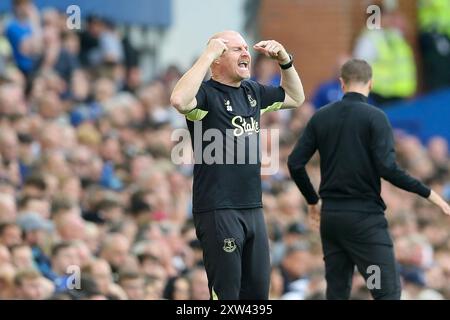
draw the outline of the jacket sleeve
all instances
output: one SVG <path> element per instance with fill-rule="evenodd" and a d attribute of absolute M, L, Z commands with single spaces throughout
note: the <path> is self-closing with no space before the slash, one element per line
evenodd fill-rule
<path fill-rule="evenodd" d="M 415 193 L 425 198 L 429 197 L 431 190 L 418 180 L 412 177 L 399 167 L 396 161 L 396 156 L 394 148 L 394 140 L 391 126 L 386 115 L 382 112 L 375 112 L 371 119 L 371 154 L 377 171 L 380 176 L 394 185 L 404 190 Z"/>
<path fill-rule="evenodd" d="M 301 137 L 294 148 L 288 159 L 288 168 L 292 178 L 308 203 L 312 205 L 318 203 L 319 197 L 311 183 L 305 167 L 307 163 L 317 149 L 316 139 L 313 128 L 313 118 L 308 123 Z"/>

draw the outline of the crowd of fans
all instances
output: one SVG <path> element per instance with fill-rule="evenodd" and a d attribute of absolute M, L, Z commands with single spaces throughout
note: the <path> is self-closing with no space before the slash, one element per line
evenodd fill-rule
<path fill-rule="evenodd" d="M 185 120 L 169 104 L 171 90 L 182 73 L 175 67 L 170 67 L 148 84 L 142 81 L 138 64 L 138 56 L 125 35 L 121 35 L 110 21 L 92 17 L 80 32 L 67 30 L 64 15 L 50 8 L 39 13 L 29 0 L 14 0 L 15 16 L 0 24 L 0 299 L 208 299 L 209 295 L 200 246 L 192 223 L 191 208 L 192 165 L 175 165 L 171 160 L 171 151 L 176 142 L 171 139 L 172 130 L 185 127 Z M 306 220 L 306 203 L 289 177 L 286 165 L 287 157 L 315 108 L 310 102 L 297 110 L 272 113 L 262 116 L 261 127 L 280 130 L 279 170 L 277 174 L 263 177 L 263 200 L 272 254 L 271 299 L 324 299 L 325 284 L 320 236 L 309 230 Z M 405 299 L 450 299 L 450 220 L 423 200 L 385 183 L 383 187 L 383 197 L 388 207 L 387 214 L 401 270 Z M 447 142 L 436 136 L 425 147 L 414 137 L 398 131 L 396 138 L 399 161 L 404 167 L 450 199 L 450 161 Z M 270 62 L 260 57 L 256 75 L 261 82 L 274 83 L 280 79 Z M 370 295 L 362 277 L 355 273 L 352 299 L 369 299 Z M 315 186 L 320 182 L 317 154 L 308 169 Z"/>

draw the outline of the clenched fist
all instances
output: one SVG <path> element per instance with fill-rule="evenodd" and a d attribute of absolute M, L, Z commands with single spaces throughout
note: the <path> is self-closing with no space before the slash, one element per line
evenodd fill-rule
<path fill-rule="evenodd" d="M 207 54 L 214 60 L 218 58 L 227 50 L 228 50 L 226 43 L 228 42 L 228 40 L 220 38 L 215 38 L 217 39 L 211 39 L 208 43 L 206 50 Z"/>
<path fill-rule="evenodd" d="M 252 47 L 257 51 L 264 54 L 270 58 L 278 60 L 279 65 L 280 64 L 284 64 L 289 63 L 290 59 L 289 55 L 285 49 L 279 42 L 272 40 L 268 40 L 264 41 L 260 41 Z"/>

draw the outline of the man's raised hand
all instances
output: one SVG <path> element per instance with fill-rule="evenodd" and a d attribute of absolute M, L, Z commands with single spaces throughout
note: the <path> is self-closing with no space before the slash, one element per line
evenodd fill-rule
<path fill-rule="evenodd" d="M 278 42 L 274 40 L 264 40 L 266 41 L 261 41 L 254 45 L 253 48 L 257 51 L 273 59 L 277 59 L 279 64 L 284 64 L 289 63 L 290 59 L 289 55 L 283 46 Z"/>
<path fill-rule="evenodd" d="M 214 38 L 216 39 L 211 39 L 208 43 L 206 50 L 206 51 L 210 57 L 214 60 L 219 58 L 228 48 L 226 44 L 228 40 L 220 38 Z"/>
<path fill-rule="evenodd" d="M 428 200 L 440 208 L 443 212 L 445 214 L 450 216 L 450 207 L 447 202 L 434 191 L 432 189 L 430 195 L 428 198 Z"/>

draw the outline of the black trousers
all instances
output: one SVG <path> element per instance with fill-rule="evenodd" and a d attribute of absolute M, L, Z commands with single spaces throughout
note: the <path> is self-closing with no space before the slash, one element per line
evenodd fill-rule
<path fill-rule="evenodd" d="M 327 286 L 326 299 L 338 300 L 350 298 L 353 274 L 355 266 L 364 278 L 373 298 L 378 299 L 396 300 L 400 299 L 401 289 L 399 271 L 395 260 L 392 240 L 388 231 L 388 224 L 383 212 L 358 212 L 325 211 L 321 212 L 321 234 L 324 256 Z"/>
<path fill-rule="evenodd" d="M 267 300 L 270 282 L 270 261 L 268 239 L 263 213 L 261 208 L 253 209 L 226 209 L 194 214 L 194 221 L 197 236 L 203 246 L 203 256 L 205 267 L 207 273 L 211 299 L 230 300 L 246 299 L 257 300 Z"/>

